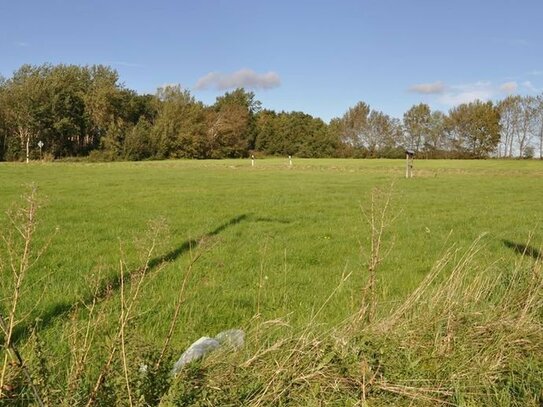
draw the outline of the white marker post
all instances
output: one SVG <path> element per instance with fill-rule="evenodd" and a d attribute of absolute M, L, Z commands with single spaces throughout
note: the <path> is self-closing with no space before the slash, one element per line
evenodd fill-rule
<path fill-rule="evenodd" d="M 255 159 L 254 155 L 251 155 L 251 164 L 253 168 L 255 164 Z"/>
<path fill-rule="evenodd" d="M 415 152 L 412 150 L 406 150 L 406 178 L 412 178 L 413 174 L 412 173 L 413 163 L 413 159 Z"/>
<path fill-rule="evenodd" d="M 43 160 L 42 153 L 42 148 L 44 145 L 44 144 L 41 140 L 36 144 L 38 144 L 40 151 L 40 160 Z"/>
<path fill-rule="evenodd" d="M 289 166 L 292 167 L 292 159 L 290 154 L 288 158 L 289 158 Z"/>

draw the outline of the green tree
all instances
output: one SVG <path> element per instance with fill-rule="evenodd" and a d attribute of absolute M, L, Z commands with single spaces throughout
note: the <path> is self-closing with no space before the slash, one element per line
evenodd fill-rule
<path fill-rule="evenodd" d="M 537 137 L 539 141 L 539 158 L 543 160 L 543 94 L 537 96 L 536 107 L 536 113 L 534 122 L 535 132 Z"/>
<path fill-rule="evenodd" d="M 353 107 L 348 109 L 342 118 L 342 140 L 348 148 L 355 149 L 367 149 L 368 145 L 372 144 L 368 137 L 369 117 L 371 109 L 367 103 L 359 102 Z"/>
<path fill-rule="evenodd" d="M 448 140 L 445 134 L 445 129 L 446 115 L 440 111 L 435 111 L 431 113 L 429 126 L 429 130 L 424 147 L 424 154 L 429 158 L 444 158 L 448 157 L 449 146 L 447 142 Z"/>
<path fill-rule="evenodd" d="M 482 158 L 486 157 L 495 150 L 500 140 L 500 114 L 498 108 L 495 107 L 492 102 L 482 102 L 478 100 L 467 104 L 462 104 L 450 110 L 449 114 L 446 120 L 446 127 L 455 153 L 458 157 L 473 158 Z"/>
<path fill-rule="evenodd" d="M 47 122 L 43 123 L 42 136 L 45 145 L 45 149 L 56 157 L 80 155 L 83 151 L 84 137 L 87 131 L 88 121 L 85 114 L 85 105 L 84 96 L 88 89 L 89 83 L 88 73 L 85 68 L 73 65 L 58 65 L 56 66 L 47 66 L 42 71 L 48 96 L 44 108 L 47 112 Z"/>
<path fill-rule="evenodd" d="M 498 146 L 498 152 L 497 150 L 498 157 L 512 157 L 514 140 L 519 128 L 521 107 L 520 108 L 521 97 L 517 95 L 507 97 L 499 102 L 497 106 L 500 112 L 500 124 L 501 128 L 500 133 L 500 142 Z"/>
<path fill-rule="evenodd" d="M 370 106 L 363 102 L 359 102 L 345 113 L 341 120 L 341 140 L 343 144 L 342 150 L 350 156 L 361 157 L 366 157 L 397 156 L 401 142 L 401 129 L 399 121 L 379 111 L 370 109 Z"/>
<path fill-rule="evenodd" d="M 218 97 L 215 103 L 208 112 L 207 117 L 207 124 L 210 153 L 211 157 L 215 158 L 230 157 L 240 157 L 247 156 L 249 151 L 255 149 L 257 130 L 256 116 L 261 108 L 261 104 L 255 97 L 254 92 L 248 92 L 241 88 L 239 88 L 231 92 L 227 92 L 222 96 Z"/>
<path fill-rule="evenodd" d="M 350 157 L 352 152 L 349 148 L 345 143 L 343 139 L 343 123 L 341 118 L 332 118 L 330 122 L 327 127 L 328 135 L 334 147 L 334 151 L 333 155 L 337 157 Z"/>
<path fill-rule="evenodd" d="M 5 156 L 7 148 L 8 138 L 8 134 L 6 114 L 6 108 L 5 110 L 6 102 L 5 80 L 0 74 L 0 161 L 5 160 Z"/>
<path fill-rule="evenodd" d="M 21 159 L 25 158 L 28 163 L 30 158 L 31 148 L 38 138 L 42 130 L 45 126 L 43 124 L 47 119 L 47 112 L 44 108 L 47 100 L 47 93 L 44 78 L 40 73 L 40 69 L 29 65 L 25 65 L 15 72 L 12 78 L 7 81 L 4 93 L 5 99 L 4 111 L 7 128 L 8 133 L 15 135 L 16 139 L 8 140 L 8 150 L 7 154 L 13 159 Z"/>
<path fill-rule="evenodd" d="M 119 78 L 117 72 L 109 67 L 101 65 L 95 65 L 87 68 L 90 81 L 89 87 L 85 95 L 85 111 L 89 121 L 88 124 L 89 127 L 84 140 L 84 145 L 91 149 L 101 147 L 109 157 L 114 158 L 122 155 L 123 150 L 122 145 L 124 140 L 124 136 L 129 124 L 124 116 L 124 112 L 126 97 L 124 90 L 118 82 Z"/>
<path fill-rule="evenodd" d="M 274 154 L 277 152 L 275 146 L 277 138 L 279 137 L 277 127 L 277 112 L 270 110 L 261 110 L 256 116 L 256 132 L 257 136 L 255 142 L 255 150 L 269 154 Z"/>
<path fill-rule="evenodd" d="M 537 132 L 538 102 L 537 98 L 530 96 L 525 96 L 520 98 L 519 111 L 519 124 L 515 139 L 517 146 L 518 156 L 525 159 L 527 155 L 526 148 L 531 147 L 532 140 Z"/>
<path fill-rule="evenodd" d="M 155 151 L 152 136 L 151 138 L 152 125 L 143 115 L 136 125 L 131 128 L 127 133 L 125 138 L 123 147 L 124 149 L 124 159 L 137 161 L 149 158 L 155 155 Z"/>
<path fill-rule="evenodd" d="M 417 153 L 421 152 L 429 138 L 431 122 L 431 111 L 428 105 L 422 103 L 412 106 L 403 116 L 403 125 L 405 132 L 406 139 L 405 143 L 405 147 L 413 150 Z"/>
<path fill-rule="evenodd" d="M 202 103 L 195 100 L 188 90 L 182 90 L 180 85 L 158 88 L 156 98 L 158 106 L 156 119 L 151 132 L 152 144 L 155 158 L 179 158 L 183 157 L 194 158 L 207 158 L 207 142 L 205 130 L 205 110 Z"/>

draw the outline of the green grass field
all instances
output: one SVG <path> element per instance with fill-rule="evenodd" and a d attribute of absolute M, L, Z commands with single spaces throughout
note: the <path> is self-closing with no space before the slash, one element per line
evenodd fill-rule
<path fill-rule="evenodd" d="M 518 264 L 523 245 L 538 250 L 543 243 L 543 161 L 416 161 L 413 179 L 405 179 L 403 160 L 324 160 L 296 159 L 291 169 L 285 159 L 260 159 L 253 168 L 248 160 L 135 162 L 131 163 L 0 163 L 0 209 L 3 214 L 25 192 L 27 183 L 37 184 L 41 203 L 35 247 L 39 247 L 51 238 L 50 246 L 28 275 L 20 307 L 21 314 L 30 313 L 17 331 L 18 339 L 22 344 L 37 317 L 43 336 L 53 341 L 63 336 L 72 306 L 90 297 L 93 275 L 104 281 L 117 277 L 121 258 L 129 271 L 137 269 L 149 222 L 160 220 L 168 226 L 152 256 L 150 276 L 144 287 L 132 332 L 146 342 L 159 345 L 166 334 L 191 253 L 203 253 L 193 267 L 172 347 L 179 352 L 197 338 L 234 327 L 248 328 L 257 313 L 262 320 L 285 318 L 295 326 L 304 326 L 324 303 L 316 322 L 332 327 L 359 309 L 366 279 L 371 230 L 361 210 L 369 210 L 372 188 L 392 189 L 391 215 L 395 219 L 384 235 L 384 258 L 377 271 L 378 312 L 385 312 L 414 289 L 448 248 L 466 249 L 484 233 L 471 273 L 499 273 Z M 118 310 L 118 290 L 114 289 L 100 304 L 113 316 Z M 328 302 L 325 302 L 345 274 L 353 273 Z M 3 230 L 9 227 L 5 216 L 1 216 Z M 114 326 L 115 317 L 103 325 Z"/>
<path fill-rule="evenodd" d="M 171 264 L 159 271 L 145 291 L 147 313 L 142 317 L 141 330 L 151 330 L 149 338 L 160 336 L 161 321 L 168 320 L 187 262 L 186 243 L 211 234 L 214 244 L 197 264 L 179 331 L 179 341 L 183 344 L 205 333 L 245 324 L 256 312 L 257 295 L 261 297 L 260 311 L 266 319 L 291 313 L 294 320 L 304 321 L 320 306 L 340 280 L 343 273 L 353 272 L 352 277 L 323 316 L 323 322 L 337 322 L 359 305 L 369 249 L 369 227 L 360 208 L 369 209 L 371 188 L 393 189 L 391 216 L 397 216 L 385 237 L 385 247 L 393 246 L 379 268 L 379 291 L 383 301 L 392 301 L 414 288 L 446 248 L 455 244 L 464 248 L 485 232 L 479 261 L 485 272 L 513 264 L 519 256 L 504 241 L 524 245 L 533 232 L 532 246 L 539 247 L 543 241 L 541 231 L 543 216 L 543 162 L 532 161 L 417 161 L 414 179 L 405 180 L 402 160 L 296 160 L 292 169 L 282 159 L 264 159 L 251 168 L 249 161 L 178 161 L 100 164 L 0 164 L 1 211 L 5 211 L 25 190 L 25 184 L 36 183 L 43 205 L 39 214 L 38 246 L 58 228 L 49 248 L 31 275 L 32 291 L 24 297 L 23 309 L 29 309 L 39 302 L 34 311 L 35 317 L 68 306 L 88 294 L 89 276 L 101 268 L 106 276 L 118 273 L 122 244 L 128 266 L 137 267 L 137 241 L 145 235 L 149 221 L 164 219 L 169 229 L 154 254 L 158 258 L 174 252 Z"/>

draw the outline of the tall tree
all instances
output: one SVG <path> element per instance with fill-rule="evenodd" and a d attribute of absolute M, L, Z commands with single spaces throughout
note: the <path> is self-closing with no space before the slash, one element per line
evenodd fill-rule
<path fill-rule="evenodd" d="M 369 105 L 363 102 L 359 102 L 353 107 L 349 108 L 342 118 L 342 141 L 348 146 L 352 148 L 367 148 L 371 143 L 367 136 L 369 115 L 370 115 L 371 109 Z"/>
<path fill-rule="evenodd" d="M 366 149 L 367 147 L 369 157 L 381 157 L 385 155 L 389 155 L 391 151 L 396 147 L 400 139 L 401 134 L 401 130 L 399 121 L 393 119 L 389 116 L 379 111 L 372 110 L 368 118 L 368 125 L 366 133 Z"/>
<path fill-rule="evenodd" d="M 109 67 L 101 65 L 97 65 L 89 67 L 90 83 L 89 91 L 85 94 L 85 104 L 86 112 L 90 120 L 88 132 L 84 143 L 94 148 L 100 146 L 113 158 L 122 154 L 122 144 L 127 125 L 123 112 L 125 96 L 122 87 L 118 82 L 119 78 L 117 72 Z"/>
<path fill-rule="evenodd" d="M 473 158 L 484 158 L 494 151 L 500 140 L 500 117 L 499 110 L 494 106 L 492 102 L 482 102 L 478 100 L 467 104 L 462 104 L 450 110 L 449 114 L 446 121 L 446 127 L 450 137 L 454 151 L 458 157 Z"/>
<path fill-rule="evenodd" d="M 261 110 L 261 104 L 255 97 L 254 92 L 248 92 L 241 88 L 231 91 L 217 98 L 216 102 L 208 113 L 208 133 L 210 142 L 211 154 L 214 157 L 239 157 L 246 156 L 250 150 L 255 149 L 256 135 L 256 114 Z"/>
<path fill-rule="evenodd" d="M 431 121 L 431 111 L 428 105 L 421 103 L 412 107 L 403 115 L 403 124 L 406 136 L 406 147 L 411 149 L 418 153 L 422 150 L 425 144 L 429 140 Z"/>
<path fill-rule="evenodd" d="M 182 157 L 199 158 L 205 158 L 207 149 L 205 131 L 205 111 L 202 103 L 195 100 L 188 90 L 182 90 L 180 85 L 159 88 L 156 97 L 158 105 L 158 113 L 151 134 L 154 146 L 154 156 L 158 158 L 178 158 Z"/>
<path fill-rule="evenodd" d="M 515 137 L 519 130 L 520 117 L 521 113 L 521 97 L 517 95 L 511 95 L 500 101 L 497 106 L 500 112 L 501 137 L 497 152 L 498 157 L 512 157 L 513 153 L 513 145 Z"/>
<path fill-rule="evenodd" d="M 4 161 L 7 148 L 8 136 L 7 124 L 6 117 L 6 112 L 5 105 L 6 107 L 5 88 L 5 80 L 0 74 L 0 161 Z"/>
<path fill-rule="evenodd" d="M 394 154 L 392 150 L 396 149 L 400 141 L 401 135 L 400 127 L 398 121 L 379 111 L 373 110 L 365 102 L 360 102 L 347 111 L 342 118 L 342 140 L 346 149 L 351 151 L 351 155 L 357 156 L 378 157 L 383 155 Z"/>
<path fill-rule="evenodd" d="M 264 109 L 259 112 L 256 116 L 256 132 L 257 136 L 255 142 L 255 149 L 258 151 L 264 152 L 268 154 L 277 154 L 278 152 L 276 142 L 279 136 L 277 128 L 277 114 L 275 111 Z"/>
<path fill-rule="evenodd" d="M 19 150 L 15 146 L 18 144 L 13 143 L 13 149 L 11 152 L 14 157 L 22 158 L 24 157 L 28 163 L 30 156 L 31 143 L 37 142 L 37 138 L 45 127 L 43 124 L 47 119 L 47 115 L 44 107 L 46 105 L 47 97 L 45 82 L 39 68 L 28 65 L 24 65 L 16 72 L 11 79 L 7 81 L 5 92 L 5 112 L 8 129 L 17 136 Z"/>
<path fill-rule="evenodd" d="M 537 117 L 537 98 L 530 96 L 525 96 L 520 98 L 519 109 L 519 117 L 518 128 L 515 139 L 517 143 L 518 157 L 524 157 L 526 152 L 526 148 L 529 147 L 536 132 L 536 127 L 535 125 Z"/>
<path fill-rule="evenodd" d="M 543 94 L 537 96 L 536 108 L 535 125 L 535 131 L 539 141 L 539 158 L 543 160 Z"/>
<path fill-rule="evenodd" d="M 445 129 L 446 115 L 440 111 L 435 111 L 431 113 L 429 127 L 429 133 L 428 133 L 424 148 L 425 155 L 429 158 L 434 158 L 447 157 L 447 153 L 450 149 L 445 136 Z"/>

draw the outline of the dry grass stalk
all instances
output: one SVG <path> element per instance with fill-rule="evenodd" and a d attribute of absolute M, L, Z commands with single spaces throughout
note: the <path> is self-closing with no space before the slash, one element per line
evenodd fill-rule
<path fill-rule="evenodd" d="M 0 324 L 4 337 L 4 344 L 5 350 L 2 370 L 0 376 L 0 399 L 7 395 L 4 393 L 8 358 L 20 367 L 33 391 L 36 401 L 39 405 L 43 405 L 42 401 L 34 384 L 28 369 L 13 342 L 13 334 L 15 327 L 25 318 L 18 315 L 18 308 L 23 290 L 23 283 L 29 271 L 35 264 L 46 249 L 46 245 L 34 255 L 33 248 L 33 239 L 36 228 L 36 214 L 39 207 L 37 196 L 37 187 L 31 185 L 27 194 L 23 197 L 24 205 L 17 209 L 7 213 L 11 228 L 2 237 L 7 254 L 9 267 L 12 275 L 12 279 L 9 289 L 10 295 L 5 308 L 9 309 L 6 320 L 0 314 Z"/>
<path fill-rule="evenodd" d="M 384 233 L 399 214 L 392 216 L 389 214 L 393 192 L 393 184 L 391 184 L 389 190 L 385 192 L 377 188 L 372 189 L 369 213 L 361 207 L 362 212 L 370 228 L 370 250 L 368 258 L 368 280 L 363 292 L 362 308 L 360 314 L 361 319 L 366 316 L 368 322 L 372 322 L 375 318 L 377 306 L 377 270 L 379 265 L 383 259 L 392 249 L 392 243 L 388 248 L 386 253 L 382 255 L 383 237 Z M 368 304 L 366 309 L 365 304 Z"/>
<path fill-rule="evenodd" d="M 70 315 L 72 331 L 68 339 L 70 347 L 71 357 L 71 361 L 67 379 L 67 387 L 66 395 L 64 399 L 64 406 L 73 405 L 76 399 L 76 392 L 77 388 L 80 383 L 86 368 L 89 354 L 93 345 L 98 326 L 103 322 L 104 312 L 97 312 L 97 307 L 101 294 L 101 288 L 100 284 L 101 278 L 100 268 L 89 285 L 93 287 L 92 298 L 89 303 L 82 302 L 87 311 L 87 321 L 83 329 L 78 329 L 77 322 L 79 311 L 78 306 L 74 307 Z"/>
<path fill-rule="evenodd" d="M 201 242 L 199 249 L 194 255 L 191 247 L 189 250 L 190 256 L 190 260 L 183 277 L 183 280 L 178 295 L 172 317 L 166 337 L 157 361 L 155 365 L 156 371 L 160 366 L 169 347 L 181 309 L 181 307 L 185 300 L 185 294 L 188 283 L 193 273 L 193 268 L 196 263 L 201 257 L 205 251 L 209 250 L 209 247 L 204 244 L 206 242 Z"/>
<path fill-rule="evenodd" d="M 120 263 L 121 279 L 121 309 L 117 331 L 107 358 L 103 365 L 96 381 L 89 396 L 86 407 L 94 405 L 99 391 L 106 377 L 115 358 L 116 354 L 120 346 L 126 373 L 126 355 L 124 352 L 124 339 L 126 327 L 132 318 L 132 312 L 136 304 L 149 268 L 150 263 L 153 257 L 155 249 L 158 243 L 161 230 L 160 225 L 152 225 L 151 234 L 151 242 L 146 254 L 143 266 L 130 275 L 132 280 L 128 298 L 126 298 L 124 283 L 125 278 L 123 262 Z M 127 385 L 127 389 L 129 389 L 128 379 L 125 374 Z"/>

